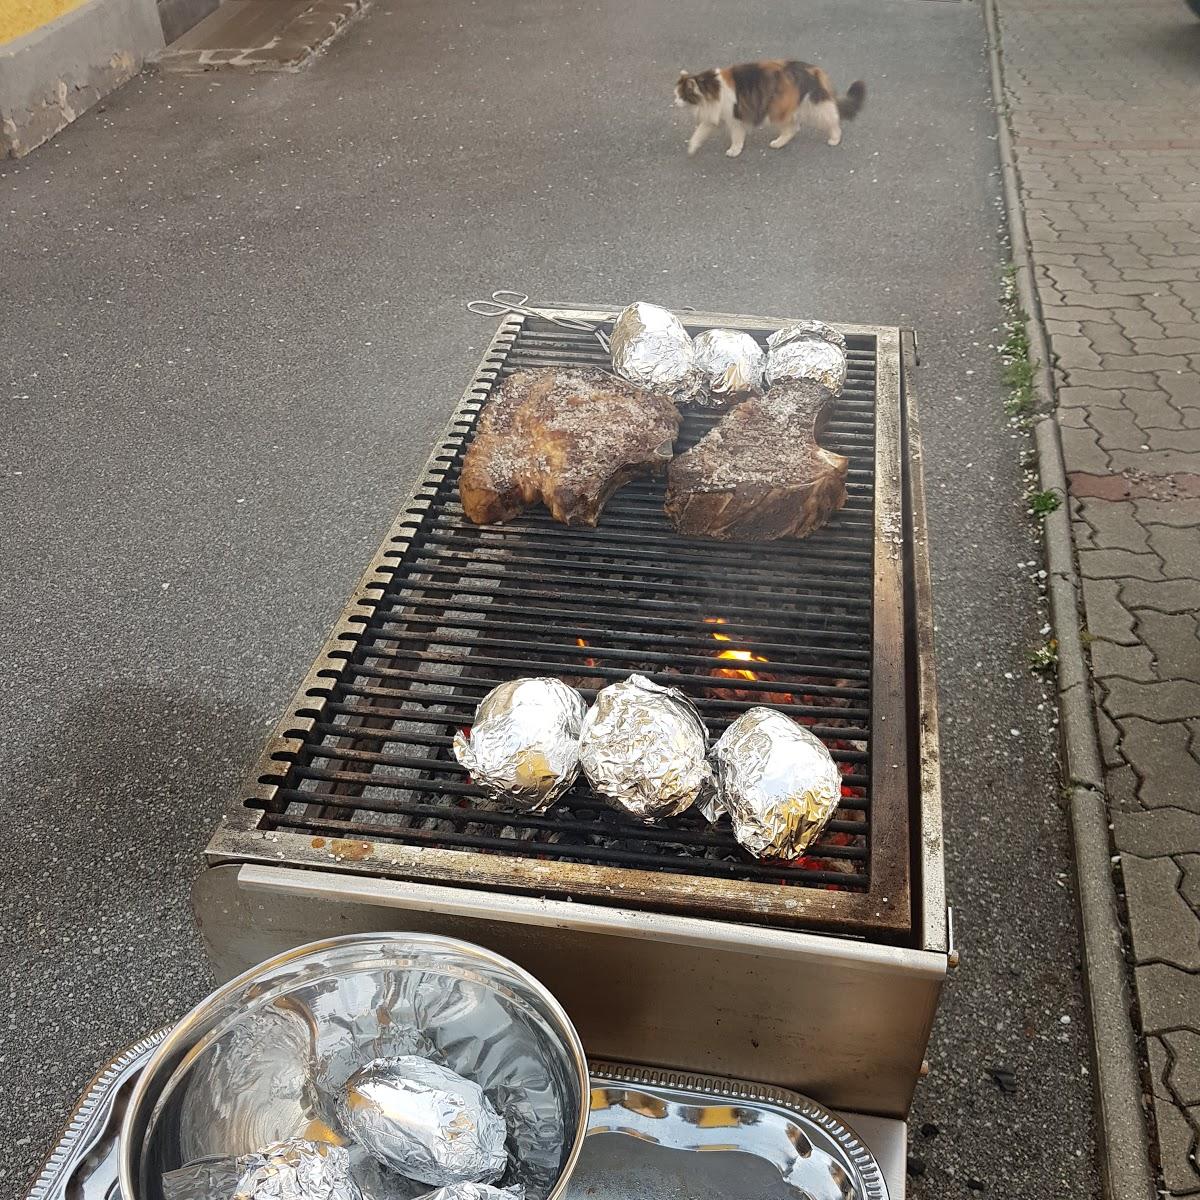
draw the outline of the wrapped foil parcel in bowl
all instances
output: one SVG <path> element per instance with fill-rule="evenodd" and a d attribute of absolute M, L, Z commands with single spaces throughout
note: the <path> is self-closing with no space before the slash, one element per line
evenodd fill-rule
<path fill-rule="evenodd" d="M 681 692 L 635 674 L 600 691 L 585 718 L 580 743 L 581 764 L 591 786 L 616 809 L 646 822 L 681 814 L 711 788 L 712 772 L 706 757 L 706 729 L 693 703 Z"/>
<path fill-rule="evenodd" d="M 710 329 L 699 334 L 693 341 L 695 361 L 708 392 L 708 397 L 697 401 L 705 407 L 723 407 L 734 399 L 762 389 L 764 382 L 765 352 L 753 338 L 745 332 L 725 329 Z"/>
<path fill-rule="evenodd" d="M 163 1200 L 366 1200 L 351 1173 L 350 1157 L 345 1147 L 329 1142 L 297 1137 L 267 1145 L 252 1152 L 234 1157 L 207 1157 L 165 1174 L 162 1181 Z"/>
<path fill-rule="evenodd" d="M 719 809 L 729 813 L 735 838 L 744 849 L 759 858 L 793 858 L 803 854 L 833 815 L 841 800 L 841 777 L 837 766 L 825 745 L 809 731 L 786 716 L 771 709 L 756 707 L 745 712 L 727 728 L 715 747 Z"/>
<path fill-rule="evenodd" d="M 230 1200 L 361 1200 L 361 1194 L 350 1173 L 349 1155 L 343 1147 L 297 1138 L 274 1144 L 237 1161 L 242 1173 Z"/>
<path fill-rule="evenodd" d="M 677 317 L 665 308 L 643 302 L 637 302 L 625 308 L 618 316 L 610 340 L 611 362 L 616 373 L 633 383 L 683 403 L 694 401 L 704 391 L 701 374 L 696 364 L 692 340 Z"/>
<path fill-rule="evenodd" d="M 842 334 L 822 321 L 802 320 L 788 325 L 769 336 L 765 372 L 768 385 L 790 379 L 812 379 L 827 387 L 835 396 L 841 393 L 847 375 L 846 343 Z"/>
<path fill-rule="evenodd" d="M 346 1082 L 337 1106 L 340 1127 L 384 1165 L 409 1179 L 440 1186 L 462 1183 L 491 1183 L 500 1178 L 508 1164 L 505 1123 L 478 1085 L 425 1058 L 411 1055 L 373 1060 L 357 1070 Z"/>
<path fill-rule="evenodd" d="M 470 734 L 456 733 L 453 746 L 456 759 L 469 772 L 475 782 L 511 800 L 523 810 L 540 813 L 572 787 L 579 773 L 578 742 L 586 705 L 579 692 L 556 678 L 520 678 L 495 687 L 478 705 Z"/>

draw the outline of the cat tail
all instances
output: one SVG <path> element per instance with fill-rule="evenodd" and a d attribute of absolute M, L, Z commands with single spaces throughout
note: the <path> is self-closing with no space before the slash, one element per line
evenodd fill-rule
<path fill-rule="evenodd" d="M 839 116 L 844 120 L 852 120 L 861 110 L 866 100 L 866 85 L 862 80 L 854 82 L 850 85 L 845 96 L 837 99 L 837 105 Z"/>

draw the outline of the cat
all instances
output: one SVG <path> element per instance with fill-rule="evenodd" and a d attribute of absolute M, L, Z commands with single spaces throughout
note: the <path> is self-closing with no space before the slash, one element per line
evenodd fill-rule
<path fill-rule="evenodd" d="M 830 146 L 837 146 L 842 138 L 841 121 L 853 119 L 863 107 L 867 90 L 863 81 L 852 82 L 844 97 L 837 97 L 827 73 L 820 67 L 798 61 L 764 60 L 690 74 L 682 70 L 675 84 L 675 105 L 694 107 L 697 125 L 687 145 L 688 156 L 694 155 L 721 123 L 727 126 L 731 143 L 725 154 L 735 158 L 742 153 L 747 129 L 757 127 L 769 120 L 779 133 L 769 144 L 777 149 L 786 145 L 804 125 L 824 133 Z"/>

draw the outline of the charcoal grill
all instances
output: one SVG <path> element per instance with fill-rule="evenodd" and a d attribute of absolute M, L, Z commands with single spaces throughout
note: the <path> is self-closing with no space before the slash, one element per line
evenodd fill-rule
<path fill-rule="evenodd" d="M 571 1010 L 591 1053 L 798 1087 L 831 1105 L 894 1116 L 907 1111 L 947 960 L 929 596 L 910 338 L 891 328 L 848 326 L 849 378 L 821 442 L 850 459 L 847 506 L 808 540 L 755 546 L 678 537 L 663 516 L 661 480 L 627 486 L 610 501 L 596 530 L 568 529 L 533 511 L 501 527 L 474 527 L 463 517 L 456 493 L 462 459 L 493 386 L 510 371 L 530 366 L 606 365 L 594 338 L 550 323 L 555 314 L 602 322 L 612 311 L 567 308 L 504 320 L 420 480 L 210 845 L 195 903 L 217 970 L 226 975 L 287 945 L 327 932 L 395 926 L 436 929 L 490 943 L 540 974 Z M 455 763 L 450 742 L 492 685 L 523 674 L 558 674 L 588 695 L 635 670 L 692 696 L 714 736 L 754 703 L 770 703 L 805 723 L 829 745 L 843 772 L 843 805 L 820 840 L 799 863 L 758 863 L 696 814 L 651 829 L 615 813 L 582 784 L 546 814 L 522 816 L 490 802 Z M 736 327 L 762 339 L 781 321 L 683 312 L 688 328 Z M 689 411 L 680 440 L 692 445 L 717 418 Z"/>

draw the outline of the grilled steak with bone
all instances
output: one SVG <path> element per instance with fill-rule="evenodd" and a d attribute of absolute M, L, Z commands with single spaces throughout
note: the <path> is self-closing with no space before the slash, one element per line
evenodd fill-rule
<path fill-rule="evenodd" d="M 617 489 L 636 477 L 657 473 L 670 461 L 680 422 L 679 411 L 671 401 L 597 369 L 543 368 L 515 372 L 502 382 L 480 420 L 478 432 L 465 457 L 460 480 L 460 498 L 467 517 L 478 525 L 506 521 L 537 501 L 542 500 L 555 519 L 567 525 L 594 526 L 607 500 Z"/>
<path fill-rule="evenodd" d="M 787 380 L 777 383 L 766 395 L 745 401 L 731 410 L 698 444 L 675 459 L 669 468 L 666 510 L 676 530 L 682 534 L 732 540 L 760 541 L 805 537 L 823 525 L 845 502 L 848 459 L 819 447 L 817 437 L 834 396 L 823 385 L 811 380 Z"/>

